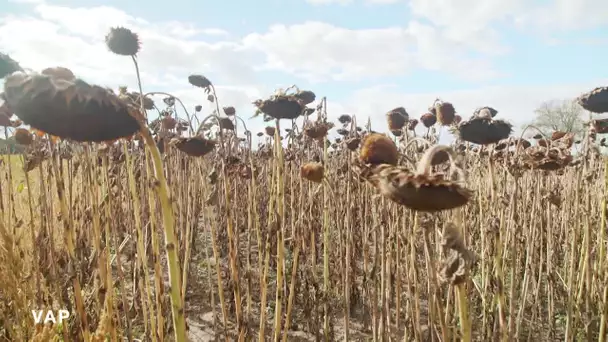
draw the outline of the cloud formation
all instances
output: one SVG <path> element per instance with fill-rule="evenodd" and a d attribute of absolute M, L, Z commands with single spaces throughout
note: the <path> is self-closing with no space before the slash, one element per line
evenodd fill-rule
<path fill-rule="evenodd" d="M 15 0 L 28 3 L 32 10 L 28 15 L 3 14 L 0 18 L 0 47 L 25 66 L 37 70 L 54 66 L 67 66 L 87 81 L 115 88 L 121 85 L 137 88 L 131 59 L 109 53 L 103 38 L 111 26 L 125 26 L 138 33 L 143 41 L 139 58 L 145 91 L 169 91 L 182 98 L 190 109 L 196 104 L 204 104 L 208 113 L 211 109 L 200 90 L 188 85 L 186 78 L 191 73 L 202 73 L 216 83 L 221 104 L 234 106 L 243 117 L 248 118 L 254 113 L 252 101 L 269 95 L 278 86 L 285 87 L 295 83 L 318 84 L 329 90 L 333 84 L 366 80 L 367 86 L 335 100 L 332 93 L 317 96 L 329 95 L 330 115 L 334 117 L 347 113 L 373 117 L 378 130 L 384 127 L 383 114 L 393 107 L 404 106 L 414 116 L 420 116 L 437 96 L 453 103 L 465 118 L 477 106 L 490 105 L 499 109 L 506 118 L 518 122 L 527 120 L 535 107 L 543 101 L 557 98 L 572 97 L 597 85 L 598 80 L 581 84 L 566 84 L 549 87 L 488 87 L 431 94 L 407 94 L 393 86 L 382 85 L 387 78 L 404 77 L 419 71 L 437 71 L 466 80 L 484 81 L 502 76 L 492 63 L 492 57 L 509 52 L 509 47 L 501 41 L 499 27 L 502 22 L 521 27 L 536 25 L 532 19 L 537 17 L 556 28 L 570 27 L 585 18 L 589 19 L 585 25 L 599 25 L 607 22 L 606 5 L 598 0 L 559 0 L 541 9 L 555 15 L 530 16 L 541 8 L 523 1 L 471 0 L 456 5 L 444 0 L 410 0 L 409 7 L 416 18 L 399 26 L 368 29 L 351 29 L 324 22 L 308 21 L 295 24 L 279 24 L 238 37 L 224 30 L 175 20 L 153 23 L 113 7 L 105 6 L 73 8 L 29 0 Z M 252 130 L 259 130 L 265 124 L 258 119 L 246 121 Z M 270 82 L 268 76 L 277 74 L 286 80 L 284 85 Z M 394 0 L 374 0 L 387 4 Z"/>

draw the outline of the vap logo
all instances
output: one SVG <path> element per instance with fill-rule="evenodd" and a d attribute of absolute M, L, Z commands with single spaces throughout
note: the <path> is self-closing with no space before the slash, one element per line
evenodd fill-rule
<path fill-rule="evenodd" d="M 61 323 L 69 318 L 70 314 L 68 310 L 60 310 L 55 311 L 51 310 L 32 310 L 33 317 L 36 324 L 43 323 L 48 324 L 46 323 L 51 323 L 55 324 L 57 323 Z"/>

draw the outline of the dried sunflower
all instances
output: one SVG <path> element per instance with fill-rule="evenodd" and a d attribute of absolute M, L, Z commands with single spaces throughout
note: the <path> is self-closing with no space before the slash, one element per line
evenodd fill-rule
<path fill-rule="evenodd" d="M 389 130 L 394 131 L 401 130 L 405 126 L 409 119 L 409 116 L 404 107 L 397 107 L 386 113 L 386 117 Z"/>
<path fill-rule="evenodd" d="M 19 71 L 23 71 L 23 70 L 18 63 L 6 54 L 0 52 L 0 78 L 3 78 L 15 72 Z"/>
<path fill-rule="evenodd" d="M 604 113 L 608 112 L 608 87 L 598 87 L 588 92 L 583 94 L 576 99 L 577 103 L 586 110 L 595 113 Z"/>
<path fill-rule="evenodd" d="M 211 82 L 204 76 L 200 75 L 191 75 L 187 77 L 190 84 L 196 87 L 203 88 L 207 88 L 211 86 Z"/>
<path fill-rule="evenodd" d="M 110 32 L 106 35 L 105 40 L 106 44 L 111 51 L 119 55 L 128 56 L 135 56 L 139 51 L 141 45 L 137 34 L 126 28 L 121 27 L 110 28 Z"/>
<path fill-rule="evenodd" d="M 323 179 L 324 173 L 324 168 L 322 164 L 317 162 L 310 162 L 312 163 L 307 163 L 302 166 L 300 171 L 301 177 L 313 182 L 317 183 L 321 183 Z"/>
<path fill-rule="evenodd" d="M 437 122 L 437 118 L 434 114 L 430 113 L 425 113 L 427 114 L 422 115 L 420 119 L 420 120 L 426 128 L 429 128 L 433 126 Z"/>
<path fill-rule="evenodd" d="M 268 136 L 273 137 L 275 135 L 275 131 L 276 131 L 275 127 L 270 126 L 266 126 L 265 128 L 265 132 Z"/>
<path fill-rule="evenodd" d="M 346 147 L 351 151 L 354 151 L 359 147 L 360 143 L 360 138 L 356 137 L 346 140 L 345 143 Z"/>
<path fill-rule="evenodd" d="M 207 154 L 213 150 L 215 146 L 215 141 L 198 136 L 186 138 L 185 137 L 177 138 L 173 138 L 172 142 L 179 150 L 185 153 L 190 156 L 198 157 L 203 156 Z"/>
<path fill-rule="evenodd" d="M 419 162 L 416 171 L 412 173 L 409 169 L 399 166 L 386 164 L 374 165 L 355 165 L 355 170 L 362 178 L 366 180 L 379 190 L 381 194 L 395 202 L 416 211 L 434 212 L 456 208 L 467 204 L 473 192 L 466 187 L 463 172 L 452 163 L 448 174 L 440 173 L 432 173 L 431 161 L 436 153 L 443 151 L 447 153 L 453 158 L 456 154 L 449 146 L 436 145 L 427 150 Z"/>
<path fill-rule="evenodd" d="M 608 133 L 608 119 L 595 119 L 597 120 L 592 120 L 591 125 L 592 129 L 594 130 L 593 133 L 602 134 Z"/>
<path fill-rule="evenodd" d="M 228 117 L 221 117 L 219 120 L 219 125 L 221 129 L 230 130 L 234 130 L 235 128 L 235 126 L 231 119 Z"/>
<path fill-rule="evenodd" d="M 332 128 L 333 128 L 333 123 L 327 122 L 315 122 L 314 124 L 310 125 L 304 129 L 304 133 L 309 137 L 313 139 L 321 139 L 326 136 L 327 136 L 328 131 Z"/>
<path fill-rule="evenodd" d="M 417 119 L 413 119 L 408 122 L 408 129 L 412 131 L 414 131 L 418 123 L 418 121 Z"/>
<path fill-rule="evenodd" d="M 440 100 L 437 100 L 434 105 L 437 121 L 442 125 L 446 126 L 450 125 L 454 122 L 455 114 L 455 109 L 453 105 L 448 102 L 444 102 Z"/>
<path fill-rule="evenodd" d="M 303 100 L 293 95 L 289 95 L 277 94 L 266 100 L 257 100 L 253 103 L 260 111 L 271 118 L 278 119 L 295 119 L 300 116 L 306 107 Z"/>
<path fill-rule="evenodd" d="M 486 117 L 488 116 L 493 118 L 494 117 L 498 114 L 498 111 L 495 109 L 491 107 L 486 107 L 481 107 L 476 109 L 473 114 L 474 117 Z"/>
<path fill-rule="evenodd" d="M 486 145 L 496 143 L 503 139 L 505 139 L 512 133 L 512 125 L 502 120 L 494 120 L 490 117 L 482 116 L 484 117 L 474 116 L 472 118 L 459 124 L 457 129 L 460 139 L 469 142 L 482 145 Z"/>
<path fill-rule="evenodd" d="M 522 161 L 525 167 L 531 169 L 538 169 L 548 171 L 552 171 L 559 170 L 567 166 L 572 162 L 573 158 L 569 151 L 557 148 L 550 148 L 539 146 L 528 148 L 522 157 Z"/>
<path fill-rule="evenodd" d="M 135 116 L 142 117 L 140 113 L 105 88 L 89 84 L 81 80 L 77 79 L 72 82 L 53 78 L 47 75 L 35 74 L 14 74 L 7 78 L 4 86 L 6 101 L 24 123 L 34 128 L 55 136 L 82 142 L 99 142 L 108 141 L 131 136 L 140 129 L 139 123 Z"/>
<path fill-rule="evenodd" d="M 228 116 L 232 116 L 236 114 L 236 111 L 234 107 L 230 106 L 228 107 L 224 107 L 223 109 L 224 113 Z"/>
<path fill-rule="evenodd" d="M 338 117 L 338 120 L 340 123 L 345 125 L 351 122 L 352 121 L 351 116 L 347 115 L 348 114 L 343 114 Z"/>
<path fill-rule="evenodd" d="M 18 144 L 23 145 L 30 145 L 33 141 L 33 137 L 31 133 L 27 130 L 23 128 L 20 128 L 16 130 L 14 134 L 15 140 Z"/>
<path fill-rule="evenodd" d="M 396 165 L 398 160 L 399 154 L 397 147 L 393 141 L 385 135 L 377 133 L 370 133 L 364 137 L 359 156 L 360 161 L 366 164 L 376 165 L 379 164 L 385 164 Z"/>
<path fill-rule="evenodd" d="M 307 90 L 301 90 L 294 94 L 296 98 L 300 99 L 303 104 L 307 105 L 315 101 L 316 97 L 315 93 L 311 91 Z"/>
<path fill-rule="evenodd" d="M 41 74 L 47 75 L 53 77 L 57 79 L 61 79 L 67 81 L 72 81 L 76 79 L 75 75 L 74 74 L 70 69 L 63 67 L 54 67 L 52 68 L 47 68 L 41 71 Z"/>

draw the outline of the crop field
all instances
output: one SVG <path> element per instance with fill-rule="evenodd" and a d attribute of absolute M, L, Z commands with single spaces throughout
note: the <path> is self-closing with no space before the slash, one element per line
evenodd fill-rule
<path fill-rule="evenodd" d="M 349 113 L 329 121 L 326 97 L 293 86 L 252 104 L 253 119 L 217 99 L 213 82 L 197 73 L 184 80 L 200 90 L 200 105 L 190 111 L 175 96 L 123 88 L 110 90 L 78 80 L 67 66 L 27 73 L 11 58 L 0 53 L 4 103 L 0 109 L 0 135 L 24 149 L 23 153 L 5 153 L 0 161 L 0 341 L 510 341 L 606 341 L 608 318 L 607 195 L 608 162 L 599 151 L 599 134 L 608 133 L 608 120 L 590 120 L 583 134 L 557 131 L 547 133 L 532 127 L 518 135 L 497 109 L 486 107 L 460 117 L 448 99 L 431 102 L 428 113 L 407 113 L 407 105 L 387 111 L 385 122 L 372 122 Z M 110 51 L 134 61 L 133 75 L 139 80 L 138 35 L 125 28 L 113 28 L 105 39 Z M 598 88 L 578 97 L 578 105 L 594 115 L 608 111 L 608 88 Z M 36 323 L 32 310 L 69 310 L 70 318 L 61 322 Z M 267 126 L 261 133 L 247 130 L 249 120 L 264 121 Z M 449 145 L 438 144 L 440 127 L 454 138 Z M 162 96 L 163 101 L 152 101 L 151 96 Z"/>

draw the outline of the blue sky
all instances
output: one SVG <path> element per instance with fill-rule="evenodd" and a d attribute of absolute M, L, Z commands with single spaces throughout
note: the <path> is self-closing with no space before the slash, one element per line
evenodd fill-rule
<path fill-rule="evenodd" d="M 249 100 L 266 95 L 277 87 L 294 84 L 328 97 L 334 118 L 346 112 L 372 117 L 382 127 L 381 115 L 393 107 L 404 106 L 412 116 L 420 116 L 436 97 L 452 102 L 463 117 L 468 117 L 474 108 L 487 105 L 496 107 L 504 118 L 519 123 L 531 120 L 535 107 L 543 101 L 576 97 L 581 92 L 608 83 L 608 70 L 605 65 L 608 48 L 608 6 L 601 0 L 514 1 L 507 3 L 496 0 L 464 0 L 457 5 L 443 0 L 309 0 L 213 1 L 136 2 L 132 1 L 5 1 L 0 8 L 0 46 L 17 59 L 28 62 L 34 68 L 66 62 L 83 78 L 117 88 L 113 82 L 134 84 L 128 60 L 102 55 L 101 38 L 110 25 L 123 23 L 141 33 L 143 42 L 141 56 L 146 90 L 176 91 L 192 106 L 198 98 L 183 80 L 190 73 L 203 73 L 225 88 L 219 98 L 244 111 L 252 111 Z M 200 31 L 191 35 L 174 34 L 165 39 L 166 27 L 174 27 L 179 33 L 191 28 Z M 98 49 L 94 63 L 83 49 Z M 38 28 L 19 39 L 15 33 Z"/>

